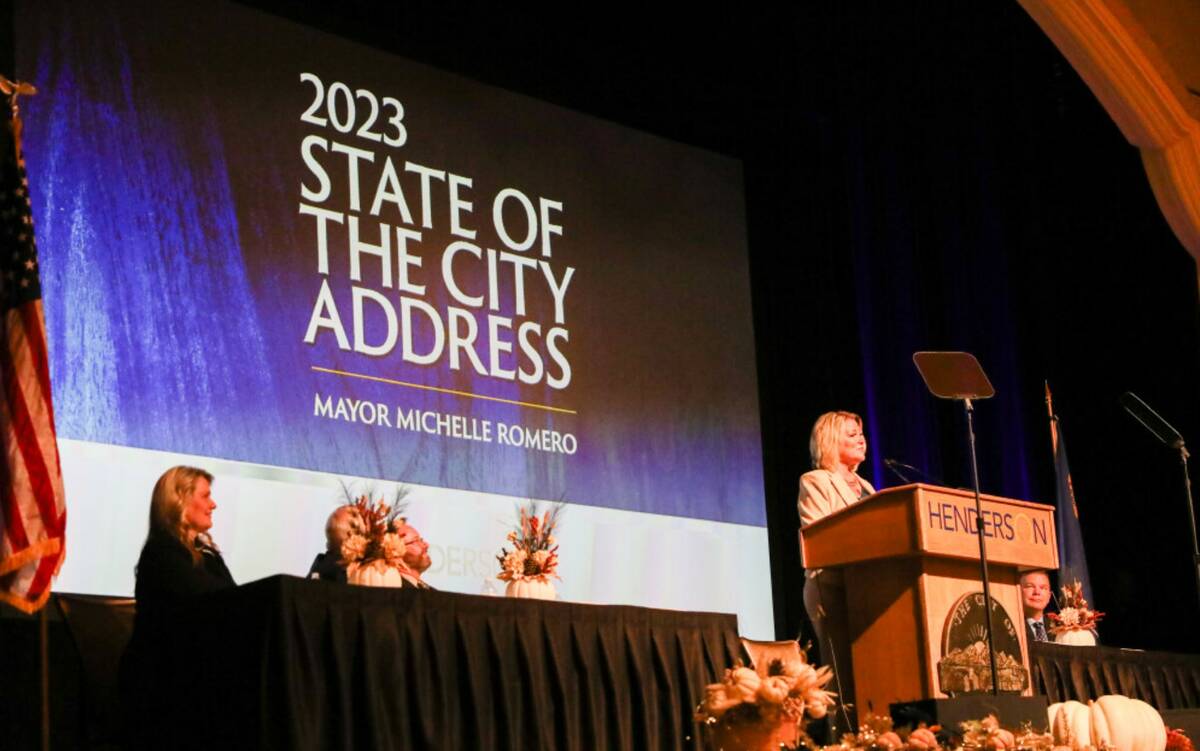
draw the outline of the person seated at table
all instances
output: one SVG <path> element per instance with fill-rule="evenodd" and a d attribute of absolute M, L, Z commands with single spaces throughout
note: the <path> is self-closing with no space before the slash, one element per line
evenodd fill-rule
<path fill-rule="evenodd" d="M 348 504 L 336 508 L 328 518 L 325 529 L 327 544 L 326 551 L 317 555 L 310 568 L 308 577 L 312 578 L 347 583 L 346 563 L 341 554 L 342 543 L 353 533 L 364 533 L 364 525 L 358 510 L 354 505 Z"/>
<path fill-rule="evenodd" d="M 176 465 L 158 479 L 151 496 L 148 533 L 135 568 L 136 609 L 133 634 L 121 662 L 120 675 L 127 739 L 132 748 L 153 748 L 161 743 L 170 712 L 175 708 L 171 701 L 169 681 L 177 679 L 180 660 L 186 659 L 186 649 L 179 644 L 182 607 L 196 596 L 236 586 L 235 582 L 209 533 L 216 504 L 211 491 L 213 476 L 204 469 Z"/>
<path fill-rule="evenodd" d="M 1045 570 L 1038 569 L 1024 572 L 1020 578 L 1020 588 L 1025 619 L 1027 641 L 1050 641 L 1048 630 L 1044 616 L 1051 597 L 1051 587 L 1049 577 Z"/>
<path fill-rule="evenodd" d="M 146 626 L 156 617 L 191 596 L 234 586 L 235 582 L 209 532 L 212 526 L 212 515 L 217 506 L 211 492 L 213 476 L 205 470 L 178 465 L 166 471 L 158 480 L 152 494 L 149 518 L 149 530 L 135 570 L 137 607 L 136 636 L 139 625 Z"/>
<path fill-rule="evenodd" d="M 393 529 L 405 543 L 405 551 L 403 557 L 403 562 L 409 571 L 401 570 L 401 575 L 406 582 L 423 589 L 433 589 L 420 576 L 431 566 L 431 559 L 428 553 L 429 545 L 415 528 L 408 524 L 407 519 L 400 517 L 393 522 Z"/>
<path fill-rule="evenodd" d="M 800 477 L 798 507 L 802 528 L 853 504 L 876 491 L 856 470 L 865 459 L 866 443 L 860 416 L 850 412 L 834 411 L 821 415 L 813 425 L 809 445 L 813 469 Z M 807 571 L 803 597 L 806 611 L 816 631 L 818 648 L 825 663 L 835 670 L 836 684 L 830 689 L 839 692 L 843 702 L 852 702 L 854 694 L 853 671 L 850 662 L 850 642 L 844 580 L 841 571 L 815 569 Z M 843 715 L 850 731 L 857 727 L 850 711 Z"/>

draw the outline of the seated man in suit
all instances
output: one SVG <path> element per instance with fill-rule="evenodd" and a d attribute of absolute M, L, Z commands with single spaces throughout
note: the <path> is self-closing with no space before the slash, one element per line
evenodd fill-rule
<path fill-rule="evenodd" d="M 1050 580 L 1046 571 L 1038 569 L 1025 572 L 1020 579 L 1020 587 L 1025 618 L 1027 641 L 1049 641 L 1049 635 L 1044 618 L 1045 610 L 1051 598 Z"/>
<path fill-rule="evenodd" d="M 430 585 L 423 581 L 421 575 L 431 566 L 431 559 L 428 553 L 429 545 L 415 528 L 408 524 L 407 519 L 399 518 L 393 524 L 393 529 L 405 543 L 405 549 L 403 561 L 408 570 L 400 573 L 407 583 L 425 589 L 433 589 Z"/>
<path fill-rule="evenodd" d="M 327 552 L 318 554 L 311 565 L 308 578 L 312 578 L 347 583 L 346 565 L 341 556 L 341 543 L 355 532 L 361 534 L 365 531 L 362 519 L 354 505 L 343 505 L 334 510 L 328 518 L 325 530 L 327 541 Z"/>

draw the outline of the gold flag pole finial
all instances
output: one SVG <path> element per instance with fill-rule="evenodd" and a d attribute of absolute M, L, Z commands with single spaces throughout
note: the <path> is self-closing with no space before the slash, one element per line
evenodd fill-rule
<path fill-rule="evenodd" d="M 1047 408 L 1051 437 L 1052 449 L 1057 455 L 1058 447 L 1058 419 L 1053 409 L 1051 391 L 1047 380 L 1044 381 L 1045 393 L 1045 400 Z"/>
<path fill-rule="evenodd" d="M 11 98 L 9 99 L 15 115 L 18 108 L 18 97 L 24 95 L 36 95 L 37 89 L 33 85 L 20 81 L 12 81 L 0 74 L 0 92 Z"/>
<path fill-rule="evenodd" d="M 22 124 L 19 114 L 19 97 L 23 95 L 35 95 L 38 91 L 33 85 L 20 81 L 12 81 L 0 74 L 0 90 L 8 99 L 11 110 L 12 130 L 15 150 L 17 159 L 21 159 L 21 140 Z"/>

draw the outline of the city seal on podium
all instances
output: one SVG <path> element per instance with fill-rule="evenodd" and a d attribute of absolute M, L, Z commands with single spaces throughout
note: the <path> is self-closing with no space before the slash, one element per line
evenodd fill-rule
<path fill-rule="evenodd" d="M 991 691 L 991 669 L 988 653 L 985 620 L 984 596 L 982 592 L 968 592 L 957 601 L 948 614 L 941 638 L 942 657 L 938 664 L 938 678 L 940 691 L 950 696 L 969 693 Z M 1029 685 L 1029 675 L 1021 660 L 1020 642 L 1016 628 L 1004 608 L 995 598 L 991 598 L 992 624 L 1000 693 L 1022 693 Z"/>

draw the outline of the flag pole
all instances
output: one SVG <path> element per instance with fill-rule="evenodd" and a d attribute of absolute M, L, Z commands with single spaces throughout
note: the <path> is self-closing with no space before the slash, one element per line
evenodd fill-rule
<path fill-rule="evenodd" d="M 40 673 L 41 703 L 41 751 L 50 751 L 50 716 L 48 648 L 48 623 L 47 608 L 43 606 L 39 611 L 39 651 Z"/>
<path fill-rule="evenodd" d="M 45 333 L 40 304 L 40 283 L 37 277 L 36 248 L 32 234 L 32 219 L 21 151 L 22 124 L 18 104 L 19 97 L 38 93 L 32 85 L 0 76 L 0 92 L 10 110 L 4 123 L 12 152 L 1 156 L 5 225 L 0 227 L 6 260 L 10 253 L 14 270 L 19 262 L 25 271 L 17 285 L 15 273 L 7 273 L 5 282 L 0 285 L 0 298 L 3 302 L 2 325 L 10 349 L 2 354 L 5 365 L 4 395 L 10 417 L 15 397 L 28 408 L 21 378 L 49 380 L 44 348 Z M 51 744 L 48 618 L 45 607 L 53 580 L 62 565 L 65 515 L 56 447 L 50 473 L 36 479 L 49 484 L 36 484 L 31 496 L 21 487 L 17 503 L 27 502 L 39 511 L 38 519 L 27 519 L 6 509 L 0 530 L 13 553 L 0 559 L 0 571 L 6 573 L 32 567 L 32 576 L 17 575 L 13 580 L 19 584 L 14 590 L 0 589 L 0 598 L 28 613 L 38 609 L 41 750 L 49 751 Z M 25 416 L 33 415 L 34 436 L 5 434 L 4 438 L 10 458 L 13 454 L 11 442 L 37 441 L 36 430 L 46 430 L 54 437 L 53 414 L 49 390 L 44 390 L 45 405 L 36 405 Z M 28 344 L 31 335 L 42 344 L 39 354 Z M 33 323 L 26 327 L 24 315 L 33 310 Z M 55 511 L 44 519 L 39 516 L 46 506 Z M 6 371 L 11 367 L 17 370 L 15 378 Z M 12 227 L 7 224 L 13 216 L 17 217 Z M 13 538 L 20 544 L 11 546 Z"/>
<path fill-rule="evenodd" d="M 1054 412 L 1052 402 L 1052 395 L 1048 384 L 1048 380 L 1044 380 L 1045 402 L 1047 408 L 1050 424 L 1052 447 L 1052 451 L 1057 452 L 1058 445 L 1057 418 Z"/>

